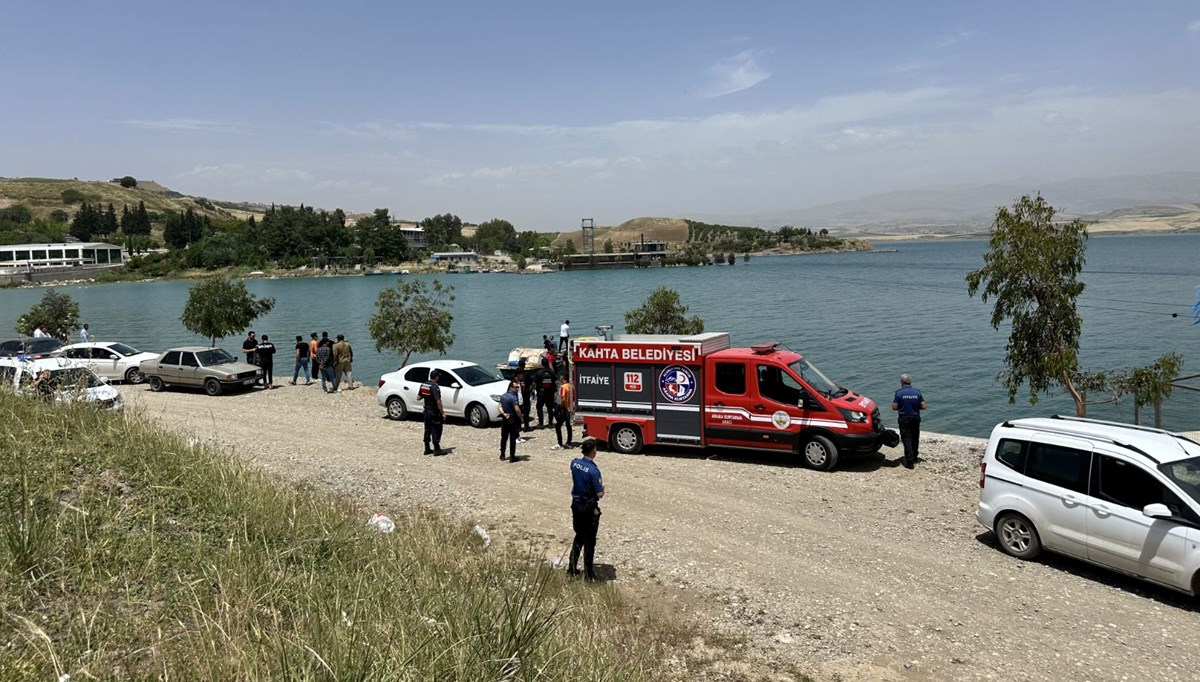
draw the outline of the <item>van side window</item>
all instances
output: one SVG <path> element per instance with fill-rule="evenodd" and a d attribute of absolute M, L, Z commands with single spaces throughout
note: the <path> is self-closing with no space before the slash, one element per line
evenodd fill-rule
<path fill-rule="evenodd" d="M 1185 516 L 1187 508 L 1178 497 L 1148 472 L 1134 464 L 1104 455 L 1097 455 L 1097 471 L 1094 477 L 1093 495 L 1102 499 L 1134 509 L 1141 510 L 1148 504 L 1159 503 L 1165 504 L 1175 516 Z"/>
<path fill-rule="evenodd" d="M 746 391 L 746 371 L 744 363 L 716 363 L 715 376 L 715 385 L 718 391 L 731 395 L 744 395 Z"/>
<path fill-rule="evenodd" d="M 996 452 L 996 459 L 1002 463 L 1018 472 L 1024 473 L 1025 468 L 1026 450 L 1026 442 L 1012 439 L 1002 439 L 998 445 Z"/>
<path fill-rule="evenodd" d="M 1026 466 L 1026 476 L 1077 492 L 1086 493 L 1088 489 L 1088 478 L 1091 453 L 1067 447 L 1042 443 L 1031 443 Z"/>
<path fill-rule="evenodd" d="M 761 397 L 790 406 L 797 406 L 801 397 L 802 389 L 791 376 L 787 375 L 778 366 L 757 365 L 758 391 Z"/>

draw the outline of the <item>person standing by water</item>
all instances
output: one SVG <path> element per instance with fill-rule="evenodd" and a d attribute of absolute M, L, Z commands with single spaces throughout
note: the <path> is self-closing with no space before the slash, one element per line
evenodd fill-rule
<path fill-rule="evenodd" d="M 551 449 L 563 449 L 572 446 L 573 432 L 571 408 L 572 400 L 572 389 L 569 381 L 559 379 L 558 382 L 559 386 L 555 400 L 553 421 L 555 426 L 557 445 Z M 565 425 L 567 436 L 566 440 L 563 439 L 563 429 Z"/>
<path fill-rule="evenodd" d="M 342 376 L 345 372 L 349 362 L 350 352 L 350 345 L 346 342 L 343 334 L 336 335 L 337 341 L 332 347 L 334 377 L 333 382 L 335 391 L 341 391 Z"/>
<path fill-rule="evenodd" d="M 898 422 L 900 435 L 904 450 L 903 466 L 912 470 L 919 457 L 919 447 L 921 411 L 928 408 L 921 392 L 911 385 L 912 381 L 910 375 L 906 373 L 900 376 L 901 388 L 895 392 L 891 408 L 898 413 Z"/>
<path fill-rule="evenodd" d="M 545 428 L 547 420 L 552 424 L 555 418 L 555 400 L 556 394 L 555 375 L 551 367 L 544 365 L 536 374 L 536 378 L 538 390 L 537 401 L 538 429 Z"/>
<path fill-rule="evenodd" d="M 256 355 L 258 344 L 255 333 L 252 329 L 248 334 L 242 345 L 242 351 L 244 355 L 246 363 L 252 365 L 258 365 Z"/>
<path fill-rule="evenodd" d="M 326 336 L 318 345 L 315 360 L 320 377 L 322 389 L 325 393 L 332 393 L 331 388 L 334 382 L 333 367 L 332 345 Z M 327 388 L 327 380 L 329 385 Z"/>
<path fill-rule="evenodd" d="M 263 371 L 263 385 L 268 389 L 273 388 L 273 357 L 276 352 L 274 344 L 269 341 L 269 335 L 264 334 L 261 341 L 256 348 L 256 354 L 259 364 Z"/>
<path fill-rule="evenodd" d="M 583 578 L 589 582 L 596 582 L 593 560 L 601 512 L 598 501 L 606 495 L 601 473 L 595 462 L 596 440 L 588 437 L 582 444 L 581 457 L 571 460 L 570 467 L 572 482 L 571 498 L 572 524 L 575 533 L 569 560 L 568 575 L 579 576 L 578 561 L 582 550 L 584 562 Z"/>
<path fill-rule="evenodd" d="M 318 378 L 317 357 L 317 352 L 319 344 L 318 335 L 315 331 L 310 334 L 309 349 L 309 354 L 312 380 L 314 381 Z"/>
<path fill-rule="evenodd" d="M 88 323 L 84 323 L 80 332 L 80 341 L 83 343 L 87 343 L 91 341 L 90 327 Z"/>
<path fill-rule="evenodd" d="M 424 454 L 437 456 L 445 454 L 441 447 L 441 440 L 445 415 L 441 395 L 439 382 L 440 372 L 436 367 L 430 371 L 427 381 L 423 382 L 418 392 L 419 397 L 424 401 L 423 417 L 424 425 L 423 441 L 424 447 Z"/>
<path fill-rule="evenodd" d="M 500 454 L 499 458 L 502 462 L 506 459 L 505 450 L 507 444 L 510 462 L 517 462 L 516 449 L 518 436 L 521 429 L 522 416 L 518 394 L 518 382 L 510 381 L 506 392 L 501 396 L 499 407 L 502 418 L 500 441 Z"/>
<path fill-rule="evenodd" d="M 560 329 L 560 334 L 558 346 L 559 353 L 562 353 L 569 345 L 570 325 L 569 320 L 565 320 Z"/>
<path fill-rule="evenodd" d="M 309 364 L 310 348 L 308 343 L 304 342 L 302 335 L 297 335 L 294 354 L 295 364 L 293 375 L 290 385 L 296 385 L 302 369 L 305 377 L 305 385 L 311 384 L 311 377 L 309 371 Z"/>

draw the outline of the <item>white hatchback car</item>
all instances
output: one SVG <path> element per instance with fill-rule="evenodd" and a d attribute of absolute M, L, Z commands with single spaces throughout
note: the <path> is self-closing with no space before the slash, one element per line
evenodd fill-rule
<path fill-rule="evenodd" d="M 54 356 L 69 358 L 90 369 L 97 374 L 112 381 L 122 381 L 132 384 L 139 384 L 146 380 L 139 368 L 140 362 L 157 358 L 159 353 L 144 352 L 119 342 L 86 342 L 64 346 L 53 353 Z"/>
<path fill-rule="evenodd" d="M 423 403 L 418 396 L 419 387 L 428 379 L 431 368 L 440 370 L 439 384 L 441 388 L 443 408 L 447 416 L 465 417 L 472 426 L 483 428 L 501 419 L 498 402 L 500 397 L 507 389 L 509 382 L 493 371 L 471 362 L 452 360 L 438 360 L 415 363 L 380 377 L 377 395 L 378 404 L 385 407 L 389 418 L 404 419 L 410 412 L 423 413 Z"/>
<path fill-rule="evenodd" d="M 89 369 L 65 358 L 49 358 L 21 361 L 16 358 L 0 358 L 0 387 L 24 394 L 32 394 L 34 379 L 44 370 L 50 370 L 50 394 L 55 402 L 63 403 L 80 400 L 89 402 L 101 407 L 120 411 L 123 407 L 123 401 L 119 392 Z"/>
<path fill-rule="evenodd" d="M 1033 559 L 1042 548 L 1067 555 L 1200 597 L 1200 445 L 1186 437 L 1163 430 L 1088 419 L 1057 417 L 1013 420 L 994 427 L 982 463 L 977 521 L 995 532 L 1004 552 L 1021 559 Z"/>

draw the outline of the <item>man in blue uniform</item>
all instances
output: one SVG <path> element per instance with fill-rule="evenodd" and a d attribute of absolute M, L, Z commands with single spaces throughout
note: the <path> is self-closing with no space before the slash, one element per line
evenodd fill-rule
<path fill-rule="evenodd" d="M 912 470 L 918 458 L 921 416 L 920 411 L 925 410 L 927 406 L 920 391 L 911 385 L 911 376 L 903 373 L 900 378 L 901 388 L 896 391 L 891 405 L 892 409 L 898 412 L 898 420 L 900 435 L 904 450 L 903 466 Z"/>
<path fill-rule="evenodd" d="M 506 460 L 505 449 L 508 445 L 510 462 L 517 462 L 516 447 L 518 436 L 521 430 L 522 416 L 520 401 L 517 394 L 518 385 L 516 381 L 510 381 L 507 391 L 501 396 L 499 406 L 502 418 L 500 446 L 500 453 L 499 460 Z"/>
<path fill-rule="evenodd" d="M 593 562 L 595 546 L 597 538 L 600 515 L 599 501 L 605 493 L 600 470 L 595 462 L 596 440 L 588 437 L 582 444 L 582 456 L 571 461 L 570 466 L 573 484 L 571 493 L 572 499 L 572 522 L 575 535 L 570 555 L 568 574 L 572 576 L 579 576 L 578 561 L 582 549 L 584 561 L 584 577 L 589 583 L 596 580 Z"/>
<path fill-rule="evenodd" d="M 438 369 L 431 369 L 428 380 L 422 384 L 418 392 L 424 403 L 424 430 L 423 439 L 425 455 L 440 455 L 445 454 L 440 445 L 443 428 L 444 412 L 438 380 L 440 373 Z"/>

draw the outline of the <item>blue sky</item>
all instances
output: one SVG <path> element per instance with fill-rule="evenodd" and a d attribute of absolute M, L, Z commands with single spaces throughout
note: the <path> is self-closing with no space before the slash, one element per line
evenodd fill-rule
<path fill-rule="evenodd" d="M 106 179 L 131 173 L 189 194 L 232 200 L 306 204 L 357 211 L 386 207 L 399 217 L 418 219 L 449 210 L 472 223 L 502 216 L 522 229 L 575 229 L 584 216 L 609 225 L 640 215 L 741 214 L 798 208 L 880 192 L 949 184 L 1200 170 L 1200 2 L 813 3 L 611 2 L 600 3 L 114 2 L 9 2 L 0 34 L 0 175 Z"/>

